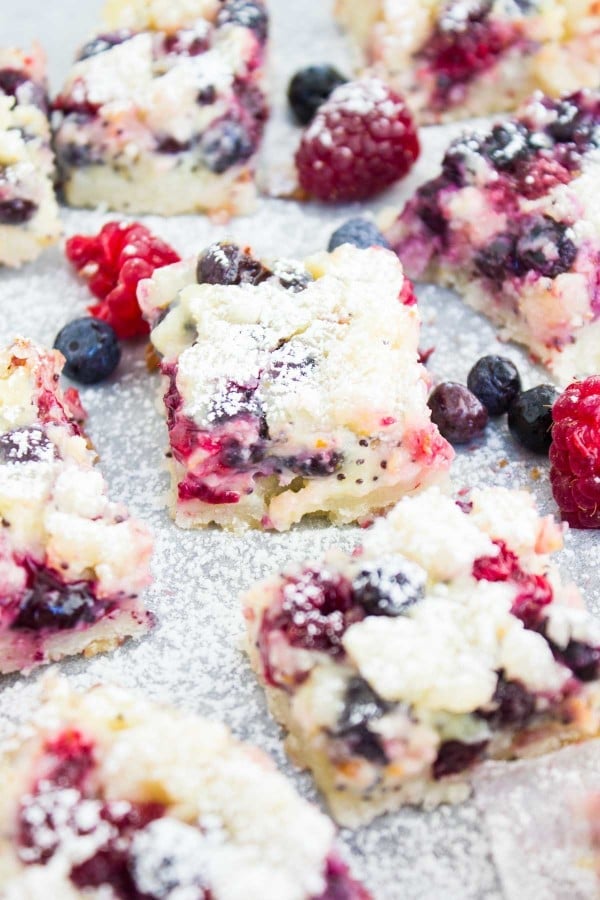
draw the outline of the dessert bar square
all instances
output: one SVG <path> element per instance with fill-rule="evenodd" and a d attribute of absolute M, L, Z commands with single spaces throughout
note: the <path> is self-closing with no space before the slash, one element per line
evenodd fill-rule
<path fill-rule="evenodd" d="M 115 687 L 98 685 L 84 693 L 74 692 L 65 681 L 47 679 L 45 700 L 32 723 L 0 760 L 0 881 L 4 900 L 36 900 L 101 896 L 107 900 L 168 900 L 347 900 L 370 900 L 370 895 L 351 875 L 336 851 L 334 826 L 320 811 L 298 796 L 266 755 L 233 739 L 224 725 L 158 706 Z"/>
<path fill-rule="evenodd" d="M 150 339 L 160 356 L 166 383 L 165 403 L 170 444 L 168 462 L 172 478 L 172 512 L 178 524 L 187 527 L 216 523 L 236 530 L 249 526 L 285 530 L 309 514 L 322 514 L 338 524 L 360 520 L 393 504 L 400 496 L 445 479 L 454 452 L 431 422 L 427 405 L 428 375 L 418 360 L 419 318 L 412 289 L 393 253 L 380 247 L 363 251 L 346 244 L 331 254 L 321 253 L 303 263 L 279 260 L 267 265 L 233 244 L 213 244 L 196 263 L 164 267 L 139 286 L 138 299 L 153 328 Z"/>
<path fill-rule="evenodd" d="M 526 345 L 537 360 L 550 367 L 560 382 L 568 383 L 574 376 L 597 373 L 600 366 L 600 296 L 597 273 L 600 259 L 600 222 L 598 200 L 600 181 L 600 93 L 582 92 L 556 100 L 537 94 L 514 118 L 500 121 L 489 129 L 470 131 L 451 144 L 443 160 L 441 175 L 422 185 L 386 234 L 411 278 L 433 280 L 456 288 L 468 304 L 492 319 L 501 329 L 501 335 Z"/>
<path fill-rule="evenodd" d="M 457 503 L 434 488 L 403 500 L 385 518 L 377 522 L 352 555 L 331 549 L 322 561 L 295 565 L 250 590 L 244 599 L 252 664 L 266 690 L 272 712 L 288 731 L 288 752 L 300 764 L 311 769 L 337 820 L 353 827 L 404 804 L 427 805 L 463 800 L 468 793 L 469 768 L 485 759 L 507 759 L 551 751 L 564 743 L 597 736 L 600 726 L 600 626 L 584 608 L 576 587 L 562 584 L 549 555 L 561 546 L 561 531 L 551 517 L 539 518 L 530 493 L 494 488 L 477 490 Z"/>
<path fill-rule="evenodd" d="M 145 633 L 153 621 L 138 595 L 150 580 L 149 568 L 152 540 L 146 528 L 128 516 L 126 508 L 108 499 L 104 480 L 95 465 L 96 456 L 80 426 L 85 415 L 74 388 L 63 393 L 58 381 L 64 358 L 56 351 L 45 351 L 26 340 L 18 340 L 0 354 L 0 517 L 3 525 L 0 535 L 0 673 L 29 669 L 79 652 L 89 655 L 115 647 L 127 637 Z"/>
<path fill-rule="evenodd" d="M 420 121 L 428 123 L 513 110 L 532 92 L 539 89 L 553 96 L 598 85 L 597 62 L 600 52 L 600 16 L 596 3 L 590 0 L 575 3 L 570 0 L 440 0 L 381 0 L 373 3 L 361 0 L 336 0 L 336 15 L 352 36 L 367 66 L 404 94 Z"/>
<path fill-rule="evenodd" d="M 258 0 L 178 0 L 168 3 L 156 0 L 109 3 L 105 13 L 106 31 L 89 41 L 82 49 L 55 104 L 58 109 L 54 141 L 66 200 L 73 206 L 94 207 L 101 204 L 115 210 L 168 215 L 203 211 L 223 217 L 250 212 L 255 200 L 254 161 L 268 112 L 263 84 L 268 22 L 265 6 Z"/>
<path fill-rule="evenodd" d="M 54 159 L 50 144 L 50 126 L 47 118 L 48 110 L 44 56 L 37 46 L 29 53 L 16 49 L 0 49 L 0 265 L 17 266 L 34 259 L 48 246 L 56 242 L 60 235 L 59 213 L 53 187 Z"/>

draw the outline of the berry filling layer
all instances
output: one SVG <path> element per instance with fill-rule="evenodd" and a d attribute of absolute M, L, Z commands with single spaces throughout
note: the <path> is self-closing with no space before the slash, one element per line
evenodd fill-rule
<path fill-rule="evenodd" d="M 600 314 L 600 297 L 597 274 L 600 257 L 600 239 L 593 208 L 593 192 L 598 176 L 598 131 L 600 124 L 600 99 L 596 92 L 580 92 L 556 101 L 539 95 L 525 107 L 517 118 L 496 124 L 487 132 L 474 132 L 454 142 L 445 154 L 440 175 L 419 188 L 387 235 L 412 278 L 431 278 L 457 287 L 469 303 L 503 325 L 507 335 L 528 344 L 537 357 L 553 366 L 562 378 L 561 365 L 583 372 L 595 365 L 594 350 L 586 345 L 584 328 L 593 324 Z M 570 347 L 581 338 L 581 349 Z"/>
<path fill-rule="evenodd" d="M 240 895 L 252 900 L 371 900 L 369 892 L 355 880 L 337 852 L 333 824 L 314 807 L 302 800 L 263 754 L 234 740 L 223 725 L 159 707 L 118 689 L 100 685 L 79 695 L 62 680 L 46 681 L 47 700 L 36 719 L 25 728 L 18 746 L 0 760 L 0 775 L 6 788 L 0 797 L 0 858 L 3 864 L 3 887 L 15 898 L 39 892 L 35 885 L 53 889 L 55 896 L 87 897 L 90 893 L 123 900 L 222 900 Z M 174 741 L 161 742 L 158 735 L 168 733 Z"/>
<path fill-rule="evenodd" d="M 76 390 L 62 391 L 58 382 L 64 358 L 56 351 L 45 351 L 28 342 L 20 340 L 0 354 L 0 519 L 0 673 L 27 669 L 77 653 L 116 646 L 128 636 L 146 631 L 153 621 L 138 596 L 149 581 L 148 565 L 153 545 L 148 532 L 128 515 L 126 508 L 109 500 L 103 479 L 95 465 L 96 457 L 80 427 L 85 415 Z M 16 420 L 25 423 L 17 429 L 5 427 Z"/>
<path fill-rule="evenodd" d="M 244 183 L 251 181 L 251 160 L 259 147 L 268 113 L 262 82 L 268 19 L 262 3 L 246 3 L 243 12 L 236 0 L 226 0 L 215 19 L 197 18 L 186 23 L 182 9 L 180 27 L 158 28 L 152 19 L 145 30 L 122 28 L 98 36 L 84 47 L 54 105 L 57 117 L 56 150 L 67 199 L 77 204 L 90 205 L 103 184 L 110 207 L 170 214 L 198 209 L 215 210 L 243 203 Z M 158 187 L 153 194 L 146 181 L 156 179 Z M 116 188 L 120 178 L 123 187 L 120 199 Z M 126 8 L 117 19 L 129 20 Z M 218 176 L 226 176 L 220 189 Z M 178 196 L 162 196 L 165 191 Z"/>
<path fill-rule="evenodd" d="M 521 45 L 521 50 L 525 49 L 522 22 L 495 18 L 493 14 L 494 0 L 478 0 L 466 3 L 456 1 L 445 4 L 445 9 L 438 20 L 431 35 L 416 56 L 416 79 L 422 79 L 432 85 L 430 103 L 432 110 L 439 112 L 464 102 L 469 85 L 484 73 L 494 68 L 505 53 Z"/>
<path fill-rule="evenodd" d="M 151 340 L 162 358 L 161 368 L 168 385 L 164 397 L 170 441 L 169 462 L 176 490 L 175 509 L 177 521 L 188 526 L 212 521 L 233 527 L 252 525 L 284 529 L 310 513 L 324 513 L 340 521 L 353 521 L 391 504 L 393 498 L 443 476 L 453 453 L 429 419 L 426 373 L 418 361 L 418 319 L 413 292 L 393 254 L 382 248 L 360 250 L 347 244 L 302 264 L 281 260 L 268 265 L 237 245 L 223 243 L 210 246 L 194 266 L 188 263 L 160 270 L 139 288 L 138 300 L 153 328 Z M 388 311 L 385 328 L 380 310 Z"/>
<path fill-rule="evenodd" d="M 362 546 L 349 556 L 332 549 L 320 564 L 297 565 L 252 590 L 245 599 L 252 660 L 273 701 L 273 707 L 291 733 L 295 754 L 312 769 L 337 818 L 349 825 L 406 802 L 415 803 L 458 799 L 465 772 L 482 759 L 515 757 L 595 735 L 600 727 L 600 631 L 571 586 L 562 586 L 548 554 L 560 545 L 560 531 L 551 519 L 538 518 L 529 494 L 496 489 L 473 492 L 471 503 L 459 506 L 433 488 L 417 497 L 404 499 L 367 533 Z M 513 531 L 515 516 L 521 527 Z"/>

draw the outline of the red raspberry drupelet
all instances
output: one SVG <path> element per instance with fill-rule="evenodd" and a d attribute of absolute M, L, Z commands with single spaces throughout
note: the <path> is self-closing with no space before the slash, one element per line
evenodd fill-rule
<path fill-rule="evenodd" d="M 319 109 L 313 121 L 304 134 L 296 156 L 296 164 L 301 187 L 312 196 L 326 202 L 363 200 L 376 194 L 407 174 L 420 154 L 419 138 L 411 116 L 402 98 L 378 79 L 371 78 L 348 83 L 337 88 Z"/>
<path fill-rule="evenodd" d="M 171 247 L 155 236 L 142 224 L 113 221 L 106 224 L 96 236 L 75 235 L 66 242 L 66 255 L 81 277 L 87 280 L 90 291 L 101 301 L 87 308 L 91 314 L 111 325 L 121 340 L 146 335 L 150 329 L 143 319 L 136 297 L 137 285 L 141 279 L 149 278 L 156 269 L 179 261 L 180 257 Z"/>
<path fill-rule="evenodd" d="M 594 529 L 600 528 L 600 376 L 593 376 L 570 385 L 554 405 L 552 411 L 553 423 L 550 453 L 551 468 L 550 477 L 554 498 L 560 509 L 563 517 L 572 527 Z"/>

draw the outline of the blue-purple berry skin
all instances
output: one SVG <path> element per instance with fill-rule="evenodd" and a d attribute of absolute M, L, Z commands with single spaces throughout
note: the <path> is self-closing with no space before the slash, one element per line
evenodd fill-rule
<path fill-rule="evenodd" d="M 65 375 L 82 384 L 95 384 L 109 377 L 117 367 L 121 356 L 121 349 L 114 330 L 108 323 L 92 317 L 82 317 L 71 322 L 64 326 L 55 338 L 54 347 L 62 353 L 66 361 L 64 369 Z"/>
<path fill-rule="evenodd" d="M 77 60 L 82 61 L 105 52 L 133 37 L 134 33 L 127 30 L 121 30 L 99 35 L 88 42 L 81 48 Z"/>
<path fill-rule="evenodd" d="M 546 455 L 549 450 L 551 442 L 552 416 L 552 407 L 559 395 L 557 390 L 553 385 L 543 384 L 518 394 L 508 409 L 508 427 L 514 438 L 526 448 L 535 453 Z"/>
<path fill-rule="evenodd" d="M 269 21 L 267 12 L 263 3 L 252 0 L 224 0 L 222 7 L 217 16 L 217 26 L 233 25 L 247 28 L 254 32 L 259 41 L 264 42 L 268 36 Z"/>
<path fill-rule="evenodd" d="M 492 700 L 492 708 L 485 711 L 479 711 L 478 715 L 485 719 L 495 728 L 510 727 L 524 727 L 535 713 L 536 707 L 536 697 L 521 682 L 506 680 L 501 672 Z"/>
<path fill-rule="evenodd" d="M 521 390 L 521 380 L 518 370 L 512 361 L 504 357 L 493 355 L 488 355 L 477 361 L 469 373 L 467 381 L 468 388 L 481 402 L 486 408 L 490 416 L 498 416 L 506 413 L 510 405 Z"/>
<path fill-rule="evenodd" d="M 433 765 L 433 777 L 437 780 L 444 777 L 460 773 L 471 767 L 483 753 L 488 742 L 486 740 L 473 743 L 466 743 L 456 740 L 448 740 L 441 744 L 437 757 Z"/>
<path fill-rule="evenodd" d="M 235 285 L 244 284 L 258 284 L 271 276 L 272 272 L 268 269 L 257 259 L 244 252 L 237 244 L 223 241 L 212 244 L 201 253 L 198 260 L 196 272 L 197 282 L 201 284 Z"/>
<path fill-rule="evenodd" d="M 38 209 L 38 205 L 29 199 L 21 198 L 14 198 L 0 201 L 0 224 L 16 226 L 24 224 L 33 218 Z"/>
<path fill-rule="evenodd" d="M 562 222 L 558 222 L 547 216 L 539 216 L 524 224 L 515 244 L 516 267 L 520 270 L 519 274 L 525 274 L 530 271 L 536 272 L 543 277 L 554 278 L 562 273 L 570 270 L 577 256 L 577 248 L 570 236 L 570 228 Z"/>
<path fill-rule="evenodd" d="M 335 736 L 343 739 L 352 755 L 360 756 L 376 764 L 384 764 L 388 761 L 379 735 L 370 729 L 371 722 L 375 722 L 391 709 L 391 705 L 382 700 L 361 677 L 352 677 L 348 683 L 344 699 L 344 705 L 338 722 L 333 732 Z"/>
<path fill-rule="evenodd" d="M 31 569 L 29 583 L 22 600 L 18 614 L 10 627 L 14 630 L 30 630 L 35 631 L 45 629 L 57 630 L 70 629 L 81 623 L 90 623 L 94 621 L 100 608 L 93 595 L 90 583 L 83 581 L 71 583 L 64 583 L 49 569 L 41 568 Z"/>
<path fill-rule="evenodd" d="M 395 617 L 403 615 L 415 604 L 425 596 L 425 573 L 421 579 L 416 573 L 419 569 L 410 563 L 404 567 L 398 559 L 391 565 L 365 564 L 352 582 L 354 599 L 360 604 L 368 615 Z"/>
<path fill-rule="evenodd" d="M 248 160 L 255 150 L 255 146 L 245 126 L 236 120 L 224 118 L 213 123 L 204 133 L 200 142 L 200 153 L 205 164 L 210 171 L 217 174 L 222 174 L 233 166 Z"/>
<path fill-rule="evenodd" d="M 291 80 L 288 87 L 288 100 L 297 122 L 305 126 L 313 119 L 318 109 L 329 97 L 334 89 L 348 81 L 337 69 L 327 64 L 309 66 L 298 71 Z"/>
<path fill-rule="evenodd" d="M 485 407 L 475 395 L 464 385 L 454 382 L 444 382 L 437 386 L 429 397 L 428 404 L 431 411 L 431 420 L 438 428 L 441 434 L 452 444 L 466 444 L 483 432 L 488 422 L 488 413 Z"/>
<path fill-rule="evenodd" d="M 332 233 L 328 246 L 328 251 L 331 252 L 343 244 L 349 244 L 361 249 L 366 249 L 374 246 L 378 246 L 389 249 L 389 243 L 374 223 L 369 219 L 362 217 L 357 217 L 349 220 L 343 224 Z"/>

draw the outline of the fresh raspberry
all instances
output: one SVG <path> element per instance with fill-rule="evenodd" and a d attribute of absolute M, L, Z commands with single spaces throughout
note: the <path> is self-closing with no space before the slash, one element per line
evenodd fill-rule
<path fill-rule="evenodd" d="M 86 279 L 90 290 L 101 302 L 88 307 L 91 314 L 111 325 L 119 338 L 124 339 L 142 336 L 148 333 L 149 327 L 142 317 L 136 296 L 137 286 L 140 280 L 151 276 L 154 270 L 179 261 L 180 257 L 171 247 L 156 237 L 144 226 L 138 223 L 110 222 L 104 226 L 98 234 L 93 236 L 75 235 L 66 242 L 66 256 L 76 269 L 79 275 Z"/>
<path fill-rule="evenodd" d="M 550 449 L 551 470 L 550 475 L 553 494 L 564 519 L 572 526 L 578 528 L 600 528 L 600 376 L 593 376 L 570 385 L 555 403 L 552 409 L 552 443 Z"/>
<path fill-rule="evenodd" d="M 420 153 L 418 136 L 411 116 L 402 98 L 378 79 L 366 79 L 345 84 L 335 89 L 328 100 L 320 107 L 312 123 L 305 132 L 296 155 L 296 163 L 301 187 L 309 194 L 323 201 L 350 201 L 366 199 L 381 191 L 408 173 Z"/>
<path fill-rule="evenodd" d="M 542 609 L 553 601 L 553 593 L 551 585 L 546 576 L 524 571 L 521 567 L 518 556 L 508 548 L 504 541 L 494 541 L 498 548 L 497 556 L 482 557 L 475 560 L 472 573 L 474 578 L 479 581 L 483 580 L 491 582 L 511 582 L 518 586 L 518 591 L 511 608 L 511 613 L 521 620 L 526 628 L 537 629 L 543 616 Z"/>

